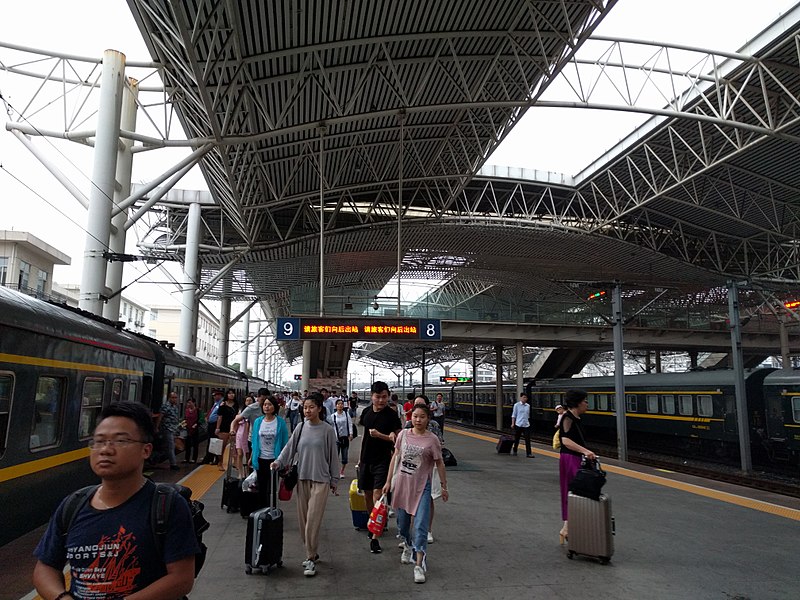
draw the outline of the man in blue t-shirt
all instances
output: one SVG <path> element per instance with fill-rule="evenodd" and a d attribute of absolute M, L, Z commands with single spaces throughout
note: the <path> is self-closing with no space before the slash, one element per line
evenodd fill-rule
<path fill-rule="evenodd" d="M 44 598 L 99 600 L 124 598 L 141 591 L 143 598 L 178 598 L 191 592 L 195 573 L 195 554 L 199 551 L 188 503 L 173 501 L 161 545 L 155 538 L 151 515 L 155 485 L 143 477 L 143 466 L 152 451 L 153 425 L 149 411 L 138 403 L 113 403 L 104 409 L 90 443 L 90 465 L 102 482 L 65 528 L 63 514 L 66 502 L 61 502 L 34 553 L 38 560 L 33 572 L 33 581 L 37 591 Z M 67 561 L 70 565 L 70 588 L 66 591 L 63 569 Z"/>

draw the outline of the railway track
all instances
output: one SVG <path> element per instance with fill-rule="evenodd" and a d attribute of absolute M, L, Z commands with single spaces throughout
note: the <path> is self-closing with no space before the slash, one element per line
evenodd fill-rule
<path fill-rule="evenodd" d="M 757 465 L 754 472 L 750 474 L 743 474 L 735 464 L 714 459 L 703 460 L 696 457 L 688 458 L 654 453 L 640 448 L 630 447 L 628 461 L 658 469 L 686 474 L 792 497 L 800 498 L 800 473 L 794 472 L 779 468 Z M 485 425 L 475 425 L 455 420 L 447 420 L 451 425 L 496 436 L 514 434 L 509 430 L 501 431 Z M 618 455 L 616 447 L 593 442 L 592 447 L 599 455 L 616 459 Z M 532 441 L 550 446 L 553 436 L 531 434 Z"/>

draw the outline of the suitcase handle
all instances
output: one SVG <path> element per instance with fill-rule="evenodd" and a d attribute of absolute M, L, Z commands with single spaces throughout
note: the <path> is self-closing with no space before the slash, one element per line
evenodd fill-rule
<path fill-rule="evenodd" d="M 272 486 L 271 484 L 272 492 L 272 507 L 277 508 L 278 506 L 278 495 L 279 479 L 278 470 L 270 469 L 272 477 Z"/>

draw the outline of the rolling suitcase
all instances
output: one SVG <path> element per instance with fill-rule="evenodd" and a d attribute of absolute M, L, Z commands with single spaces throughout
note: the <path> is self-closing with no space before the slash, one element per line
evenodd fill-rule
<path fill-rule="evenodd" d="M 283 534 L 284 519 L 282 510 L 277 507 L 277 500 L 278 478 L 277 471 L 272 471 L 272 506 L 255 511 L 248 517 L 245 552 L 245 573 L 250 574 L 257 571 L 267 575 L 272 568 L 282 566 Z"/>
<path fill-rule="evenodd" d="M 358 480 L 354 479 L 351 483 L 349 493 L 349 500 L 353 523 L 353 526 L 358 530 L 366 529 L 368 524 L 369 514 L 366 509 L 366 501 L 363 492 L 358 489 Z"/>
<path fill-rule="evenodd" d="M 242 492 L 241 486 L 241 482 L 238 477 L 232 477 L 232 466 L 233 452 L 229 452 L 228 463 L 223 484 L 221 503 L 221 508 L 227 507 L 227 512 L 232 513 L 239 512 Z"/>
<path fill-rule="evenodd" d="M 514 442 L 514 438 L 510 436 L 505 435 L 501 435 L 496 447 L 497 453 L 504 454 L 510 454 Z"/>
<path fill-rule="evenodd" d="M 610 498 L 605 495 L 601 495 L 599 500 L 578 496 L 570 492 L 568 496 L 568 558 L 572 559 L 577 554 L 594 557 L 600 560 L 601 564 L 608 564 L 614 552 L 614 529 Z"/>

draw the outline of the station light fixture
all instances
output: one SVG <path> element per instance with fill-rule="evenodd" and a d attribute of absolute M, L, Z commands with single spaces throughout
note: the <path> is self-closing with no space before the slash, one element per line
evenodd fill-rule
<path fill-rule="evenodd" d="M 793 301 L 789 301 L 784 303 L 785 308 L 790 309 L 800 308 L 800 300 L 795 300 Z"/>
<path fill-rule="evenodd" d="M 587 301 L 595 300 L 602 297 L 606 295 L 606 291 L 605 290 L 602 290 L 595 292 L 589 296 L 588 295 Z"/>

